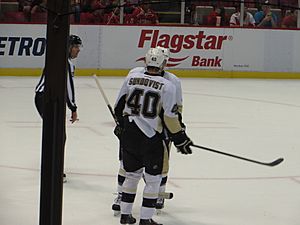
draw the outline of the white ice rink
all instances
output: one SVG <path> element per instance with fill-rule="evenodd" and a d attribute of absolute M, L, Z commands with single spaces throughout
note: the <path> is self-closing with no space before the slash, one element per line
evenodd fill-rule
<path fill-rule="evenodd" d="M 268 162 L 284 156 L 285 162 L 275 167 L 268 167 L 197 149 L 189 156 L 178 154 L 173 147 L 171 154 L 169 181 L 167 187 L 168 191 L 174 192 L 174 199 L 167 200 L 162 215 L 156 215 L 154 219 L 166 225 L 300 225 L 300 80 L 210 79 L 182 79 L 184 102 L 183 118 L 187 126 L 187 132 L 194 143 L 253 159 Z M 116 191 L 116 174 L 118 170 L 118 141 L 112 132 L 114 125 L 110 114 L 100 94 L 92 77 L 75 77 L 79 122 L 72 125 L 68 123 L 65 165 L 68 181 L 64 186 L 63 225 L 119 225 L 119 217 L 114 217 L 110 208 Z M 34 106 L 34 88 L 38 81 L 39 77 L 0 77 L 0 225 L 37 225 L 39 220 L 39 191 L 41 142 L 41 121 Z M 124 78 L 99 77 L 112 106 Z M 141 180 L 133 213 L 138 219 L 143 184 Z M 71 116 L 68 109 L 67 116 Z"/>

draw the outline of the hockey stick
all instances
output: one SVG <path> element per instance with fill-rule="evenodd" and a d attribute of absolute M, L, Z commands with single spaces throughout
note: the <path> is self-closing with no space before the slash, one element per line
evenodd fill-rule
<path fill-rule="evenodd" d="M 100 84 L 100 83 L 97 76 L 94 73 L 93 77 L 101 94 L 104 99 L 105 102 L 114 120 L 117 125 L 119 124 L 116 117 L 110 104 L 107 97 L 106 96 L 102 87 Z"/>
<path fill-rule="evenodd" d="M 254 160 L 250 159 L 235 155 L 223 152 L 217 150 L 202 146 L 193 144 L 191 146 L 202 149 L 213 152 L 220 154 L 221 154 L 235 158 L 236 158 L 247 161 L 258 164 L 272 167 L 277 165 L 281 163 L 284 159 L 283 158 L 279 158 L 271 162 L 267 163 Z"/>

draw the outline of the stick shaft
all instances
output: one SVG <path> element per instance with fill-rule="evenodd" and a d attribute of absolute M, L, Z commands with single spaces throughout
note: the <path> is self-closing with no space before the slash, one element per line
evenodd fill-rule
<path fill-rule="evenodd" d="M 99 81 L 98 77 L 94 74 L 93 77 L 101 94 L 104 99 L 105 102 L 113 118 L 116 123 L 117 125 L 118 123 L 116 117 L 112 108 L 107 97 L 106 96 L 106 95 Z"/>
<path fill-rule="evenodd" d="M 268 163 L 263 162 L 247 158 L 239 156 L 224 152 L 214 149 L 198 145 L 193 144 L 191 146 L 199 148 L 205 150 L 220 154 L 235 158 L 243 160 L 254 163 L 262 165 L 271 166 L 275 166 L 282 162 L 283 160 L 283 158 L 276 159 L 275 161 Z"/>

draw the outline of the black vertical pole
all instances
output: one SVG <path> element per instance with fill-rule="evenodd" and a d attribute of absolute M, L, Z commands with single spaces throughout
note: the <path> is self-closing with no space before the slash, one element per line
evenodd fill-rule
<path fill-rule="evenodd" d="M 69 16 L 60 15 L 69 11 L 70 4 L 69 0 L 48 0 L 47 4 L 48 12 L 47 35 L 47 43 L 45 65 L 45 101 L 43 117 L 42 153 L 41 160 L 41 177 L 40 200 L 40 212 L 39 225 L 61 225 L 62 221 L 63 178 L 65 137 L 66 87 L 67 60 L 68 54 L 69 18 Z"/>

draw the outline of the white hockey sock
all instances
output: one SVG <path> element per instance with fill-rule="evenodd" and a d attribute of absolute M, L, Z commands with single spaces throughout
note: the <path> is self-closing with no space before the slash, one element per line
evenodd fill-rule
<path fill-rule="evenodd" d="M 131 214 L 134 201 L 137 189 L 138 183 L 142 175 L 143 169 L 141 169 L 134 172 L 126 173 L 126 177 L 124 182 L 123 184 L 122 191 L 121 210 L 121 214 Z"/>
<path fill-rule="evenodd" d="M 157 200 L 159 189 L 160 184 L 161 180 L 161 175 L 155 175 L 155 176 L 145 173 L 145 179 L 146 183 L 143 194 L 143 201 L 141 209 L 140 218 L 143 219 L 151 219 L 155 212 L 155 204 Z"/>

